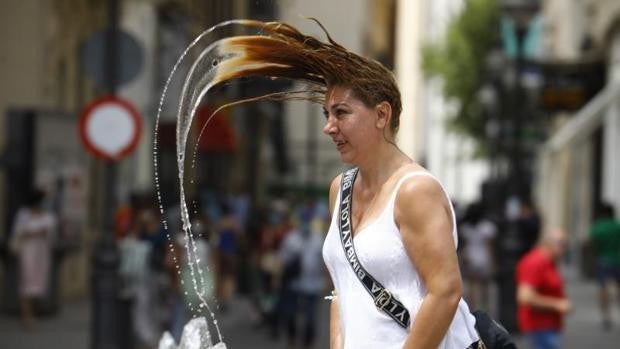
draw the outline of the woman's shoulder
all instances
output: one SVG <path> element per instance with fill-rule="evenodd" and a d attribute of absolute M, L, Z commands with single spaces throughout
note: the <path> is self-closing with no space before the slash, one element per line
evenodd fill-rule
<path fill-rule="evenodd" d="M 340 186 L 341 179 L 342 177 L 342 173 L 340 173 L 333 179 L 332 179 L 329 190 L 329 207 L 330 213 L 334 211 L 333 210 L 337 196 Z"/>
<path fill-rule="evenodd" d="M 403 173 L 398 176 L 398 182 L 396 186 L 396 196 L 395 201 L 396 207 L 405 207 L 412 208 L 417 207 L 422 209 L 431 208 L 435 203 L 447 204 L 447 198 L 443 187 L 437 178 L 430 172 L 421 166 L 416 164 L 412 164 L 403 169 Z"/>
<path fill-rule="evenodd" d="M 425 168 L 415 163 L 407 165 L 400 169 L 395 177 L 397 181 L 396 188 L 398 191 L 398 195 L 406 197 L 412 194 L 432 194 L 443 193 L 443 188 L 438 179 L 429 171 Z"/>

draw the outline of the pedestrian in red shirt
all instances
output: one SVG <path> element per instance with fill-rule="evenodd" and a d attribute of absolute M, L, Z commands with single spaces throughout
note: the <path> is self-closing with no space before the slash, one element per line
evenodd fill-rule
<path fill-rule="evenodd" d="M 538 246 L 534 248 L 519 261 L 516 274 L 517 280 L 518 321 L 521 332 L 525 333 L 533 349 L 553 349 L 562 347 L 560 343 L 563 318 L 571 309 L 571 305 L 564 292 L 563 280 L 556 266 L 556 261 L 560 259 L 565 252 L 566 244 L 566 237 L 560 229 L 550 230 L 544 234 Z"/>

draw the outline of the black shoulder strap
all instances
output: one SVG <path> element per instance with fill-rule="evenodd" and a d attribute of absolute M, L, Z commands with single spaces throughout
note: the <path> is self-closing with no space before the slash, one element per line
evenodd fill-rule
<path fill-rule="evenodd" d="M 379 310 L 384 312 L 392 318 L 401 326 L 406 329 L 410 326 L 410 315 L 408 311 L 384 286 L 368 273 L 360 263 L 357 257 L 353 243 L 351 220 L 351 212 L 352 192 L 353 184 L 358 172 L 357 168 L 353 168 L 343 173 L 340 191 L 339 225 L 340 237 L 345 255 L 354 272 L 362 284 L 371 296 L 375 305 Z"/>

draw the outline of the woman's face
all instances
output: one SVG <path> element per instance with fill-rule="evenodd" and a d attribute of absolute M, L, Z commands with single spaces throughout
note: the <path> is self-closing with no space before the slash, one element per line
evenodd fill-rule
<path fill-rule="evenodd" d="M 322 131 L 332 139 L 340 153 L 343 162 L 353 164 L 357 164 L 363 161 L 365 157 L 370 156 L 378 138 L 382 135 L 382 129 L 379 128 L 376 109 L 367 107 L 362 101 L 358 99 L 350 88 L 336 86 L 328 89 L 325 97 L 324 112 L 326 123 Z"/>

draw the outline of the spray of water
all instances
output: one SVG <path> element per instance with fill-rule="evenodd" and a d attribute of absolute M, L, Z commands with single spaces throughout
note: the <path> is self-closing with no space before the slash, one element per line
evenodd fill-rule
<path fill-rule="evenodd" d="M 197 60 L 193 63 L 185 80 L 180 98 L 177 116 L 176 138 L 177 150 L 177 161 L 179 181 L 181 219 L 184 236 L 186 255 L 193 289 L 200 303 L 198 307 L 207 311 L 216 330 L 218 342 L 223 343 L 223 339 L 215 316 L 206 299 L 207 288 L 198 256 L 198 248 L 193 236 L 184 188 L 184 175 L 186 144 L 191 125 L 196 109 L 209 89 L 214 86 L 214 76 L 220 62 L 235 57 L 232 53 L 224 54 L 220 53 L 218 49 L 219 41 L 215 41 L 201 52 Z M 167 97 L 168 88 L 173 78 L 191 50 L 209 38 L 211 34 L 224 27 L 244 24 L 244 20 L 231 20 L 219 24 L 210 28 L 199 35 L 183 52 L 173 67 L 164 87 L 159 103 L 155 123 L 155 129 L 153 151 L 156 190 L 161 214 L 165 217 L 159 180 L 158 157 L 158 147 L 157 143 L 159 122 L 164 102 Z M 175 258 L 177 273 L 181 273 L 179 263 Z M 212 342 L 207 327 L 205 327 L 208 342 Z M 167 219 L 163 218 L 164 229 L 168 230 Z M 170 237 L 168 232 L 168 241 Z M 174 247 L 170 246 L 173 251 Z"/>
<path fill-rule="evenodd" d="M 339 74 L 343 68 L 348 67 L 344 63 L 326 64 L 326 57 L 332 57 L 333 50 L 338 58 L 349 57 L 347 52 L 327 35 L 329 43 L 323 43 L 312 37 L 305 36 L 292 27 L 281 23 L 267 23 L 251 20 L 229 20 L 210 28 L 199 35 L 184 51 L 173 67 L 164 87 L 157 111 L 153 149 L 155 172 L 155 182 L 161 212 L 164 217 L 164 212 L 158 174 L 158 153 L 157 142 L 159 121 L 170 83 L 191 50 L 203 47 L 192 64 L 185 79 L 179 100 L 177 114 L 176 137 L 180 202 L 179 202 L 186 254 L 193 290 L 199 301 L 198 307 L 202 311 L 207 311 L 216 330 L 219 344 L 224 345 L 222 336 L 216 319 L 207 302 L 207 287 L 200 263 L 198 247 L 192 231 L 184 186 L 185 166 L 188 136 L 197 109 L 211 88 L 221 83 L 238 78 L 255 74 L 272 78 L 281 77 L 307 82 L 310 87 L 297 91 L 279 92 L 232 102 L 221 107 L 209 116 L 202 128 L 198 140 L 208 124 L 220 109 L 244 103 L 267 99 L 278 100 L 303 100 L 321 102 L 326 82 L 325 73 Z M 222 28 L 234 25 L 256 31 L 253 35 L 239 35 L 218 40 L 207 41 L 211 34 Z M 210 335 L 206 327 L 206 340 L 211 343 Z M 193 167 L 197 148 L 194 147 L 192 162 Z M 189 322 L 197 326 L 205 326 L 205 323 Z M 263 30 L 274 35 L 260 35 Z M 356 74 L 360 71 L 354 67 L 352 71 Z M 175 261 L 180 275 L 179 261 Z M 167 228 L 165 217 L 162 224 Z"/>

